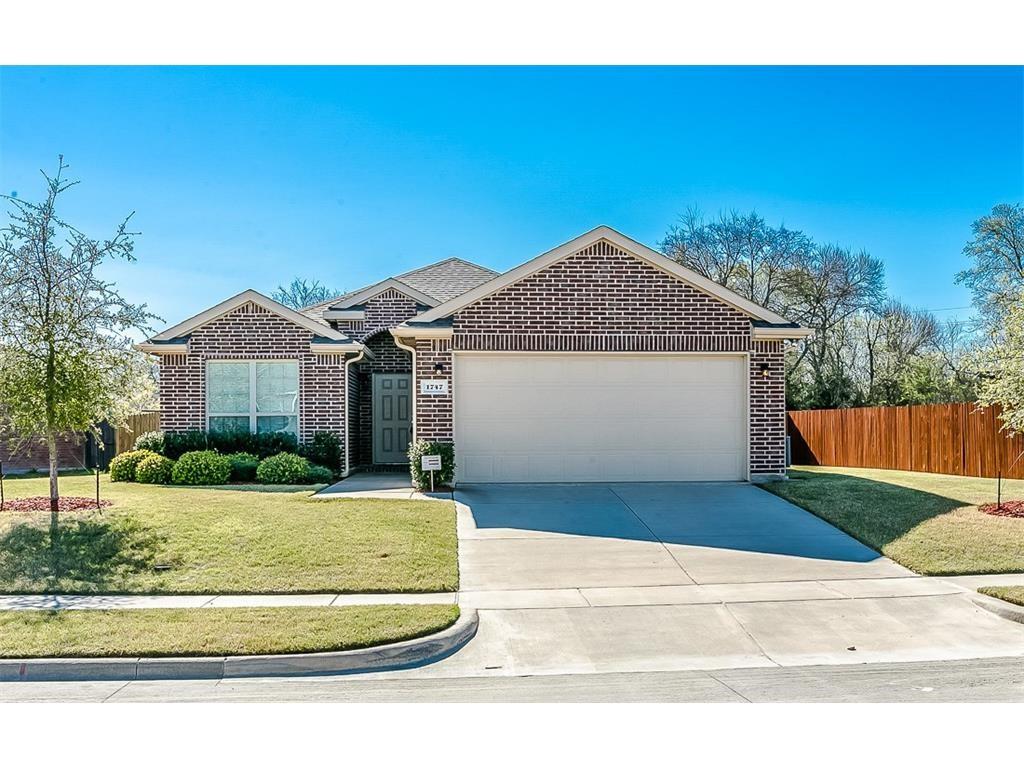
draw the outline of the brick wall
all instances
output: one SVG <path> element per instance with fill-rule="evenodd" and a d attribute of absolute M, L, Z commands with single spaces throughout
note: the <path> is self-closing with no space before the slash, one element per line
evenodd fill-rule
<path fill-rule="evenodd" d="M 782 342 L 752 342 L 749 316 L 602 241 L 566 258 L 461 310 L 453 318 L 453 340 L 416 340 L 416 378 L 448 378 L 449 396 L 419 395 L 417 386 L 417 438 L 452 440 L 452 350 L 655 352 L 749 352 L 751 356 L 750 407 L 750 473 L 784 473 L 785 399 Z M 760 363 L 768 362 L 770 377 L 760 376 Z M 433 372 L 437 361 L 444 365 L 444 374 Z"/>
<path fill-rule="evenodd" d="M 364 317 L 362 333 L 362 339 L 368 337 L 379 329 L 393 327 L 417 314 L 418 306 L 414 300 L 393 289 L 389 289 L 366 301 L 364 305 Z"/>
<path fill-rule="evenodd" d="M 338 355 L 317 355 L 310 352 L 311 332 L 253 303 L 249 303 L 191 332 L 188 355 L 167 355 L 160 362 L 161 426 L 170 432 L 206 428 L 205 364 L 209 360 L 296 360 L 299 364 L 299 439 L 306 442 L 316 431 L 328 431 L 344 437 L 345 370 L 343 357 Z"/>
<path fill-rule="evenodd" d="M 750 403 L 749 462 L 751 474 L 781 474 L 785 472 L 785 455 L 786 421 L 784 349 L 782 341 L 755 341 L 752 345 L 750 360 L 750 380 L 749 399 Z M 761 364 L 768 364 L 768 377 L 763 376 L 760 371 Z"/>
<path fill-rule="evenodd" d="M 372 448 L 373 431 L 372 426 L 372 374 L 386 374 L 411 373 L 411 364 L 410 353 L 397 347 L 392 336 L 388 330 L 382 328 L 369 337 L 364 339 L 364 343 L 375 356 L 375 359 L 359 363 L 358 381 L 359 385 L 358 404 L 359 439 L 356 455 L 358 464 L 367 465 L 373 463 Z"/>
<path fill-rule="evenodd" d="M 0 431 L 0 461 L 3 465 L 3 472 L 30 470 L 48 471 L 49 464 L 48 451 L 45 439 L 36 437 L 12 439 L 10 434 Z M 63 469 L 82 469 L 85 465 L 85 436 L 76 434 L 65 434 L 57 436 L 58 468 Z"/>

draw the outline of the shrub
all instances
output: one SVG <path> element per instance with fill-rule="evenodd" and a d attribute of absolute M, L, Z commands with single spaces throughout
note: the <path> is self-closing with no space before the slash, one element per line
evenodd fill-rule
<path fill-rule="evenodd" d="M 256 474 L 260 459 L 254 454 L 244 452 L 232 453 L 226 457 L 229 461 L 231 465 L 231 469 L 230 480 L 237 482 L 250 482 L 256 480 Z"/>
<path fill-rule="evenodd" d="M 315 432 L 311 441 L 300 446 L 300 454 L 309 459 L 313 464 L 320 465 L 336 472 L 341 469 L 342 455 L 342 448 L 340 439 L 332 432 Z"/>
<path fill-rule="evenodd" d="M 256 440 L 254 452 L 261 458 L 267 458 L 283 452 L 294 454 L 298 449 L 298 441 L 294 434 L 283 432 L 269 432 L 267 433 L 260 433 L 254 436 Z"/>
<path fill-rule="evenodd" d="M 135 478 L 137 482 L 149 484 L 166 484 L 170 482 L 175 462 L 163 456 L 153 455 L 145 458 L 139 463 L 136 469 Z"/>
<path fill-rule="evenodd" d="M 334 472 L 327 467 L 320 465 L 310 463 L 307 471 L 306 482 L 313 484 L 329 484 L 333 482 L 334 476 Z"/>
<path fill-rule="evenodd" d="M 173 467 L 172 482 L 176 484 L 189 485 L 220 485 L 228 482 L 231 472 L 231 463 L 228 458 L 210 450 L 188 452 L 182 454 Z"/>
<path fill-rule="evenodd" d="M 151 431 L 142 434 L 137 437 L 134 444 L 134 450 L 148 450 L 158 454 L 164 454 L 164 433 L 161 431 Z"/>
<path fill-rule="evenodd" d="M 418 440 L 410 446 L 408 455 L 410 462 L 410 472 L 413 484 L 418 490 L 430 489 L 430 472 L 421 470 L 421 456 L 437 454 L 441 456 L 442 470 L 434 472 L 434 480 L 435 486 L 449 486 L 453 483 L 456 464 L 453 443 Z"/>
<path fill-rule="evenodd" d="M 205 432 L 197 430 L 178 432 L 164 432 L 164 446 L 163 455 L 172 459 L 177 459 L 187 452 L 202 451 L 208 449 L 207 440 Z"/>
<path fill-rule="evenodd" d="M 120 454 L 111 460 L 109 468 L 110 482 L 133 482 L 136 478 L 137 467 L 144 459 L 158 455 L 148 450 L 136 450 Z"/>
<path fill-rule="evenodd" d="M 310 471 L 310 465 L 307 459 L 292 453 L 282 452 L 261 461 L 257 469 L 256 478 L 260 483 L 271 484 L 305 484 Z"/>
<path fill-rule="evenodd" d="M 209 448 L 225 455 L 240 453 L 256 454 L 257 445 L 256 436 L 246 430 L 231 429 L 233 430 L 215 430 L 207 433 L 207 444 Z"/>

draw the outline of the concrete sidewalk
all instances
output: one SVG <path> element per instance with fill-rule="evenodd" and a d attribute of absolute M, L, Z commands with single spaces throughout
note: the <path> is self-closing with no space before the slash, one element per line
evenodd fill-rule
<path fill-rule="evenodd" d="M 708 584 L 565 588 L 465 590 L 455 593 L 276 594 L 260 595 L 0 595 L 0 610 L 96 610 L 109 609 L 334 606 L 389 604 L 458 604 L 464 607 L 488 610 L 525 610 L 538 609 L 769 603 L 918 597 L 974 594 L 974 581 L 980 584 L 1024 584 L 1024 574 L 1001 574 L 984 577 L 906 577 Z"/>
<path fill-rule="evenodd" d="M 316 493 L 313 498 L 336 499 L 355 498 L 405 499 L 422 500 L 452 500 L 453 496 L 452 491 L 436 492 L 418 492 L 412 487 L 409 472 L 365 472 L 352 475 Z"/>

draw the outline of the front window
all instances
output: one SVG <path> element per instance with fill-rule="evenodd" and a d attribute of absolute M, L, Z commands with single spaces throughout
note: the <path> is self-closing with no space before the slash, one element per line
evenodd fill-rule
<path fill-rule="evenodd" d="M 213 431 L 288 432 L 298 436 L 298 362 L 236 362 L 218 361 L 207 363 L 207 402 L 208 430 Z"/>

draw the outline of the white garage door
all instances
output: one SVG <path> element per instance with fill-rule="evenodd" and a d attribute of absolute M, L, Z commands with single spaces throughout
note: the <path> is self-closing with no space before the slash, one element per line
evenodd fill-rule
<path fill-rule="evenodd" d="M 740 480 L 746 477 L 746 362 L 743 356 L 500 354 L 458 353 L 454 365 L 455 438 L 460 482 L 571 482 L 606 481 Z"/>

